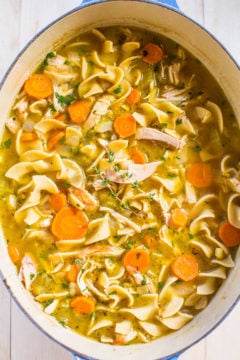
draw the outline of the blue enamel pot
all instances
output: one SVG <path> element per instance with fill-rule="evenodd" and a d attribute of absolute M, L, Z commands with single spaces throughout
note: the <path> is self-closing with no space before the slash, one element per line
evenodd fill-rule
<path fill-rule="evenodd" d="M 23 50 L 11 66 L 3 79 L 0 89 L 0 104 L 2 119 L 6 118 L 14 99 L 23 83 L 49 51 L 54 47 L 70 38 L 79 31 L 86 31 L 94 27 L 114 25 L 130 25 L 140 27 L 157 32 L 174 40 L 188 50 L 202 62 L 217 80 L 228 98 L 237 118 L 240 119 L 239 95 L 240 85 L 240 72 L 236 63 L 216 39 L 199 25 L 180 12 L 175 0 L 150 1 L 128 0 L 110 0 L 108 1 L 83 1 L 80 6 L 53 22 L 34 38 Z M 6 241 L 0 229 L 0 268 L 2 279 L 10 291 L 12 296 L 30 319 L 35 323 L 37 327 L 58 343 L 71 351 L 76 360 L 86 359 L 107 360 L 158 360 L 177 359 L 180 354 L 207 335 L 211 331 L 222 321 L 240 298 L 239 283 L 240 273 L 239 252 L 236 257 L 236 265 L 230 272 L 228 277 L 206 309 L 200 313 L 189 323 L 179 331 L 146 344 L 126 346 L 115 346 L 94 342 L 90 339 L 79 335 L 61 326 L 56 320 L 44 313 L 28 292 L 24 288 L 18 278 L 14 267 L 7 256 Z M 0 122 L 0 128 L 2 132 L 4 124 Z"/>

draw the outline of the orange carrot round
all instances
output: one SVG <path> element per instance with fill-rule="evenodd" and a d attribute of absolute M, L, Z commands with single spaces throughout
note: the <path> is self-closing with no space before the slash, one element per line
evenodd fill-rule
<path fill-rule="evenodd" d="M 172 209 L 171 214 L 169 220 L 169 225 L 173 227 L 180 228 L 186 226 L 186 225 L 188 221 L 188 215 L 187 213 L 184 209 L 176 207 L 177 208 Z"/>
<path fill-rule="evenodd" d="M 117 117 L 114 122 L 114 128 L 117 134 L 122 138 L 126 138 L 135 134 L 136 132 L 136 122 L 134 118 L 129 114 L 125 113 L 127 114 L 123 114 Z"/>
<path fill-rule="evenodd" d="M 130 250 L 124 255 L 123 262 L 123 263 L 126 269 L 130 269 L 133 268 L 138 271 L 140 272 L 144 272 L 149 267 L 150 261 L 149 253 L 145 249 L 141 248 L 134 248 Z"/>
<path fill-rule="evenodd" d="M 163 49 L 159 46 L 153 43 L 147 43 L 149 44 L 145 45 L 142 51 L 143 51 L 143 61 L 149 64 L 154 64 L 163 59 L 164 53 L 163 54 Z"/>
<path fill-rule="evenodd" d="M 89 114 L 91 109 L 89 105 L 86 101 L 80 100 L 73 103 L 68 107 L 68 111 L 70 118 L 71 121 L 75 123 L 79 124 L 87 120 L 87 118 Z"/>
<path fill-rule="evenodd" d="M 48 76 L 44 74 L 40 74 L 36 73 L 36 74 L 31 75 L 26 81 L 24 85 L 24 89 L 28 95 L 37 99 L 42 99 L 51 96 L 53 93 L 53 85 L 51 80 Z"/>
<path fill-rule="evenodd" d="M 72 240 L 77 239 L 84 237 L 87 231 L 88 225 L 88 220 L 85 214 L 81 211 L 75 208 L 71 207 L 64 207 L 56 214 L 53 220 L 51 228 L 52 232 L 59 240 L 63 240 L 72 239 Z"/>
<path fill-rule="evenodd" d="M 37 135 L 35 133 L 29 132 L 22 132 L 21 137 L 20 135 L 20 140 L 23 142 L 29 142 L 33 141 L 37 139 Z"/>
<path fill-rule="evenodd" d="M 78 273 L 79 271 L 77 266 L 75 265 L 77 264 L 72 264 L 70 268 L 67 272 L 67 280 L 70 282 L 76 282 L 77 280 Z"/>
<path fill-rule="evenodd" d="M 67 201 L 66 196 L 64 193 L 56 193 L 58 194 L 53 194 L 50 199 L 49 204 L 50 202 L 50 207 L 56 212 L 58 212 L 67 205 Z"/>
<path fill-rule="evenodd" d="M 48 140 L 48 149 L 51 150 L 56 146 L 59 141 L 65 137 L 65 131 L 63 130 L 59 130 L 55 131 L 52 135 L 51 134 Z"/>
<path fill-rule="evenodd" d="M 67 120 L 67 116 L 66 113 L 57 113 L 56 116 L 53 117 L 59 121 L 65 122 Z"/>
<path fill-rule="evenodd" d="M 240 243 L 240 229 L 237 228 L 232 225 L 228 222 L 225 222 L 220 225 L 218 233 L 219 235 L 219 237 L 226 247 L 234 247 L 239 245 Z"/>
<path fill-rule="evenodd" d="M 207 187 L 211 185 L 213 179 L 213 175 L 212 170 L 210 165 L 206 163 L 198 162 L 200 163 L 195 163 L 190 166 L 187 170 L 186 175 L 187 180 L 194 186 L 198 188 L 202 188 Z"/>
<path fill-rule="evenodd" d="M 173 262 L 171 264 L 171 270 L 173 274 L 174 275 L 181 280 L 186 281 L 190 281 L 197 277 L 199 273 L 199 268 L 198 263 L 196 259 L 193 255 L 189 254 L 183 254 L 178 256 L 177 256 Z"/>
<path fill-rule="evenodd" d="M 94 311 L 95 307 L 95 302 L 92 298 L 80 295 L 78 295 L 71 300 L 70 305 L 77 313 L 88 314 L 92 313 Z"/>
<path fill-rule="evenodd" d="M 147 234 L 144 238 L 143 242 L 144 242 L 145 245 L 151 249 L 156 248 L 156 247 L 158 243 L 157 238 L 154 236 L 150 234 Z"/>
<path fill-rule="evenodd" d="M 135 88 L 136 89 L 133 89 L 129 95 L 126 100 L 129 105 L 133 105 L 138 103 L 140 100 L 140 92 L 139 90 Z"/>
<path fill-rule="evenodd" d="M 134 162 L 134 163 L 139 164 L 145 164 L 147 162 L 147 158 L 146 154 L 139 149 L 135 147 L 134 148 L 130 148 L 129 151 L 130 156 Z"/>
<path fill-rule="evenodd" d="M 19 262 L 20 258 L 20 253 L 18 248 L 14 245 L 9 244 L 7 248 L 8 249 L 8 253 L 11 260 L 14 264 L 17 264 Z"/>

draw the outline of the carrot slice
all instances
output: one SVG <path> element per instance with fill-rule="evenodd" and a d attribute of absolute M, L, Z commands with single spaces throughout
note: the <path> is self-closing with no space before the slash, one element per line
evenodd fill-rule
<path fill-rule="evenodd" d="M 125 138 L 134 135 L 136 132 L 136 122 L 134 118 L 129 114 L 122 114 L 115 119 L 114 124 L 114 128 L 116 132 L 121 138 Z"/>
<path fill-rule="evenodd" d="M 15 245 L 11 245 L 9 244 L 7 248 L 8 249 L 8 253 L 11 260 L 14 264 L 17 264 L 19 262 L 20 258 L 20 254 L 19 250 Z"/>
<path fill-rule="evenodd" d="M 134 162 L 134 163 L 139 164 L 145 164 L 147 162 L 147 158 L 146 154 L 139 149 L 135 147 L 136 148 L 130 148 L 129 151 L 130 156 Z"/>
<path fill-rule="evenodd" d="M 71 300 L 70 305 L 77 313 L 88 314 L 92 313 L 94 311 L 95 307 L 95 301 L 91 298 L 85 296 L 79 295 L 78 295 Z"/>
<path fill-rule="evenodd" d="M 67 271 L 67 280 L 70 282 L 75 282 L 77 281 L 78 271 L 79 273 L 78 267 L 74 264 L 72 264 L 69 271 Z"/>
<path fill-rule="evenodd" d="M 51 96 L 53 93 L 53 85 L 51 80 L 47 75 L 43 74 L 36 73 L 36 74 L 31 75 L 26 81 L 24 85 L 24 89 L 28 95 L 37 99 L 42 99 Z"/>
<path fill-rule="evenodd" d="M 53 194 L 50 199 L 49 204 L 50 202 L 50 207 L 56 212 L 60 211 L 63 208 L 67 205 L 67 201 L 66 196 L 64 193 L 56 193 L 58 194 Z"/>
<path fill-rule="evenodd" d="M 51 228 L 52 232 L 59 240 L 63 240 L 72 239 L 72 240 L 77 239 L 84 237 L 87 231 L 88 224 L 88 220 L 85 214 L 81 211 L 75 208 L 71 207 L 64 207 L 56 214 L 53 220 Z"/>
<path fill-rule="evenodd" d="M 75 123 L 79 124 L 85 121 L 87 118 L 89 114 L 91 109 L 89 105 L 86 101 L 80 100 L 73 103 L 68 107 L 68 111 L 71 121 Z"/>
<path fill-rule="evenodd" d="M 157 244 L 158 244 L 157 239 L 156 237 L 150 234 L 147 234 L 144 239 L 143 241 L 145 245 L 151 249 L 156 248 Z"/>
<path fill-rule="evenodd" d="M 188 221 L 188 216 L 187 212 L 183 209 L 181 208 L 177 208 L 176 206 L 171 212 L 170 218 L 169 221 L 169 225 L 173 227 L 180 228 L 186 226 L 186 225 Z"/>
<path fill-rule="evenodd" d="M 232 225 L 228 222 L 225 222 L 220 225 L 218 233 L 219 235 L 219 237 L 226 247 L 234 247 L 240 244 L 240 229 L 237 228 Z"/>
<path fill-rule="evenodd" d="M 20 140 L 23 142 L 29 142 L 33 141 L 37 139 L 37 135 L 35 133 L 29 132 L 22 132 L 21 137 L 20 135 Z"/>
<path fill-rule="evenodd" d="M 58 130 L 56 131 L 52 134 L 48 140 L 48 149 L 51 150 L 57 145 L 59 141 L 65 137 L 65 131 L 61 130 Z"/>
<path fill-rule="evenodd" d="M 193 255 L 189 254 L 184 254 L 177 256 L 173 262 L 171 264 L 171 270 L 174 275 L 181 280 L 186 281 L 190 281 L 197 277 L 199 272 L 199 268 L 198 263 L 196 259 Z"/>
<path fill-rule="evenodd" d="M 187 180 L 193 185 L 198 188 L 202 188 L 207 187 L 211 185 L 213 179 L 213 175 L 212 170 L 210 165 L 206 163 L 198 162 L 200 163 L 195 163 L 190 166 L 187 170 L 186 175 Z"/>
<path fill-rule="evenodd" d="M 140 99 L 140 91 L 137 89 L 133 89 L 129 95 L 126 100 L 129 105 L 133 105 L 138 103 Z"/>
<path fill-rule="evenodd" d="M 134 248 L 126 252 L 126 253 L 123 259 L 123 263 L 126 269 L 127 268 L 133 268 L 140 272 L 144 272 L 149 267 L 150 261 L 149 253 L 144 249 L 142 248 Z"/>
<path fill-rule="evenodd" d="M 143 61 L 149 64 L 154 64 L 161 60 L 162 60 L 163 56 L 164 56 L 163 49 L 159 46 L 153 43 L 149 43 L 143 47 Z"/>
<path fill-rule="evenodd" d="M 57 115 L 53 117 L 59 121 L 65 122 L 67 119 L 67 115 L 64 113 L 57 113 L 59 114 L 55 114 Z"/>

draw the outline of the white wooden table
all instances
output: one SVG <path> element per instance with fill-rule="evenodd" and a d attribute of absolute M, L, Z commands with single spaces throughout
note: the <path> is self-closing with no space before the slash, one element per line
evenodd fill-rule
<path fill-rule="evenodd" d="M 54 19 L 69 10 L 79 5 L 80 0 L 0 0 L 0 79 L 11 62 L 19 51 L 34 34 Z M 0 360 L 69 360 L 73 359 L 72 355 L 66 350 L 56 344 L 45 335 L 40 332 L 22 313 L 11 299 L 6 289 L 0 284 Z M 177 0 L 183 12 L 202 24 L 217 37 L 240 63 L 240 0 Z M 238 304 L 224 322 L 212 333 L 205 339 L 185 352 L 179 359 L 183 360 L 240 360 L 240 338 L 239 334 L 240 320 L 240 304 Z"/>

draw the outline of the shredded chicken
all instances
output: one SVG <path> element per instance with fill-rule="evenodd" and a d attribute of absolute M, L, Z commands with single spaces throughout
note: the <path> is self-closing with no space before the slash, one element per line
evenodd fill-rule
<path fill-rule="evenodd" d="M 143 139 L 144 140 L 148 140 L 159 141 L 164 143 L 172 147 L 177 149 L 181 149 L 185 144 L 184 140 L 180 139 L 178 139 L 172 136 L 155 129 L 151 128 L 139 128 L 136 134 L 136 138 L 139 140 Z"/>

